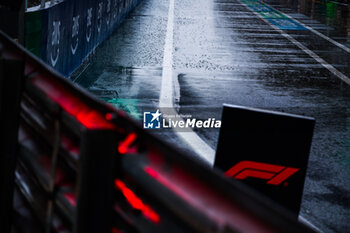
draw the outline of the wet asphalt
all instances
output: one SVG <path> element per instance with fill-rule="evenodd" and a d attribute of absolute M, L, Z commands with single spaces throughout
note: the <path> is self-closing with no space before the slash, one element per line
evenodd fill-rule
<path fill-rule="evenodd" d="M 350 86 L 291 41 L 268 23 L 260 18 L 248 5 L 248 1 L 230 0 L 175 0 L 174 10 L 173 69 L 174 80 L 178 80 L 179 89 L 178 98 L 174 101 L 180 112 L 201 119 L 212 118 L 221 119 L 221 104 L 226 103 L 286 112 L 314 117 L 316 122 L 300 214 L 325 232 L 350 232 Z M 125 110 L 138 119 L 144 110 L 154 110 L 158 108 L 162 78 L 165 39 L 167 31 L 169 0 L 144 0 L 131 14 L 115 33 L 98 47 L 90 59 L 84 72 L 73 78 L 76 82 L 107 102 Z M 344 75 L 350 78 L 350 53 L 309 30 L 292 30 L 284 29 L 283 31 Z M 282 1 L 271 0 L 263 2 L 350 48 L 350 37 L 331 26 L 320 22 L 283 5 Z M 215 149 L 218 137 L 218 130 L 202 130 L 195 131 L 211 148 Z M 173 133 L 159 133 L 168 141 L 186 150 L 191 149 Z"/>

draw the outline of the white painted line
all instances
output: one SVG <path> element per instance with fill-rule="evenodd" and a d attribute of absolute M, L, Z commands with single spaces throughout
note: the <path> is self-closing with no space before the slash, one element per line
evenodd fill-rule
<path fill-rule="evenodd" d="M 160 95 L 159 106 L 162 107 L 173 107 L 173 67 L 172 69 L 173 61 L 173 42 L 174 20 L 174 0 L 169 0 L 169 5 L 168 18 L 167 27 L 163 57 L 162 83 Z"/>
<path fill-rule="evenodd" d="M 308 226 L 314 230 L 315 232 L 319 233 L 323 233 L 323 231 L 316 226 L 305 218 L 303 216 L 299 215 L 298 218 L 298 220 L 299 222 L 304 224 Z"/>
<path fill-rule="evenodd" d="M 293 20 L 306 28 L 312 32 L 333 44 L 347 52 L 350 53 L 350 48 L 330 38 L 316 30 L 309 26 L 292 17 L 291 16 L 276 9 L 270 5 L 266 3 L 263 3 L 268 6 L 274 10 L 284 15 L 288 18 Z"/>
<path fill-rule="evenodd" d="M 336 76 L 342 80 L 349 85 L 350 85 L 350 78 L 345 75 L 339 71 L 334 67 L 328 63 L 323 59 L 320 57 L 315 53 L 303 45 L 298 41 L 295 39 L 290 35 L 286 33 L 281 29 L 271 23 L 266 19 L 246 5 L 247 4 L 241 3 L 245 7 L 256 15 L 261 19 L 272 27 L 282 35 L 310 56 Z"/>
<path fill-rule="evenodd" d="M 179 99 L 179 87 L 177 77 L 175 81 L 173 78 L 173 42 L 174 20 L 174 0 L 169 0 L 169 6 L 167 28 L 164 51 L 163 63 L 162 80 L 159 102 L 159 108 L 165 108 L 166 114 L 171 115 L 178 114 L 174 108 L 174 96 Z M 215 151 L 195 133 L 191 128 L 189 132 L 180 132 L 175 129 L 175 131 L 180 138 L 188 144 L 191 148 L 195 152 L 204 159 L 210 164 L 213 165 L 215 156 Z"/>

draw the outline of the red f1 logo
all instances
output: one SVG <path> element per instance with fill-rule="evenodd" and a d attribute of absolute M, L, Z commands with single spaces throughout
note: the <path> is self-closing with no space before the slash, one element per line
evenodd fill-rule
<path fill-rule="evenodd" d="M 241 161 L 224 173 L 227 175 L 227 176 L 242 180 L 248 177 L 252 177 L 257 178 L 268 180 L 266 184 L 278 185 L 287 179 L 299 170 L 298 168 L 288 167 L 283 166 L 264 163 L 249 161 Z"/>

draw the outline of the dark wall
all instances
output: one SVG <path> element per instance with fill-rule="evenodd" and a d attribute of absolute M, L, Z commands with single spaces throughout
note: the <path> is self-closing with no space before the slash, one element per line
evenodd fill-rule
<path fill-rule="evenodd" d="M 47 9 L 26 13 L 26 47 L 37 55 L 47 63 L 65 76 L 69 76 L 96 47 L 111 34 L 116 27 L 121 23 L 126 16 L 141 0 L 66 0 Z"/>

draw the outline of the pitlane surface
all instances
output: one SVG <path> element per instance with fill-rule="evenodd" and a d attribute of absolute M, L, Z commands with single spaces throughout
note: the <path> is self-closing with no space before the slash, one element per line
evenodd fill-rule
<path fill-rule="evenodd" d="M 242 105 L 305 115 L 316 117 L 316 126 L 305 187 L 301 214 L 325 232 L 345 232 L 350 228 L 347 219 L 348 214 L 349 191 L 350 112 L 350 88 L 342 81 L 266 22 L 260 18 L 242 2 L 237 0 L 196 1 L 184 0 L 174 0 L 172 70 L 174 82 L 178 82 L 178 91 L 174 105 L 180 107 L 179 112 L 201 119 L 212 118 L 221 119 L 221 105 L 225 103 Z M 169 16 L 169 1 L 153 0 L 144 0 L 121 27 L 111 37 L 96 50 L 96 55 L 90 65 L 79 78 L 79 83 L 104 100 L 125 109 L 138 118 L 144 109 L 153 110 L 158 109 L 164 66 L 163 62 Z M 349 56 L 336 46 L 308 30 L 283 30 L 289 35 L 344 74 L 349 76 Z M 213 150 L 216 146 L 218 130 L 202 130 L 195 131 Z M 187 150 L 192 149 L 174 134 L 163 131 L 155 132 L 170 142 Z M 302 22 L 308 22 L 305 17 Z"/>
<path fill-rule="evenodd" d="M 302 50 L 288 40 L 265 22 L 257 17 L 239 1 L 215 1 L 214 6 L 216 25 L 216 43 L 211 43 L 210 39 L 206 42 L 199 37 L 199 43 L 209 52 L 203 52 L 206 59 L 197 61 L 192 64 L 184 64 L 182 69 L 177 64 L 181 94 L 182 113 L 189 113 L 194 106 L 216 107 L 224 102 L 234 104 L 275 110 L 311 116 L 315 117 L 317 121 L 309 164 L 308 177 L 305 187 L 304 198 L 301 213 L 326 232 L 346 232 L 349 228 L 349 223 L 345 220 L 349 214 L 348 204 L 349 198 L 349 168 L 349 87 Z M 332 61 L 326 56 L 319 55 L 331 65 L 349 75 L 349 67 L 345 61 L 349 62 L 349 55 L 340 52 L 337 48 L 306 30 L 284 30 L 290 35 L 311 50 L 322 51 L 327 55 L 334 54 Z M 209 133 L 205 131 L 200 133 L 214 148 L 217 132 Z M 207 64 L 199 76 L 196 69 L 188 69 L 188 67 L 201 67 L 202 62 Z M 192 50 L 184 48 L 184 55 L 179 54 L 180 59 L 187 53 Z M 199 118 L 201 114 L 197 111 L 192 113 Z M 213 110 L 213 116 L 218 116 L 217 110 Z M 312 41 L 317 41 L 316 46 Z"/>

